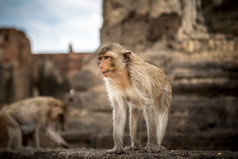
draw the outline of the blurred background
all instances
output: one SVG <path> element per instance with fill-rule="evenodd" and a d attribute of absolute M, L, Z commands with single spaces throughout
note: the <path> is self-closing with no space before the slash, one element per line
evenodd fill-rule
<path fill-rule="evenodd" d="M 238 43 L 238 0 L 140 0 L 136 1 L 128 0 L 78 1 L 74 0 L 66 1 L 28 1 L 0 0 L 0 107 L 19 100 L 36 96 L 52 96 L 63 100 L 67 105 L 66 128 L 61 134 L 72 148 L 113 148 L 112 132 L 111 107 L 108 101 L 102 77 L 97 68 L 96 56 L 97 48 L 109 42 L 117 42 L 137 53 L 146 61 L 162 68 L 169 77 L 173 87 L 173 98 L 167 131 L 163 143 L 168 149 L 209 150 L 238 150 Z M 0 147 L 5 147 L 8 139 L 5 128 L 1 125 L 0 136 Z M 44 148 L 56 146 L 43 137 Z M 145 124 L 143 124 L 142 135 L 143 144 L 147 143 L 146 138 Z M 129 145 L 129 140 L 128 125 L 127 125 L 124 145 Z M 4 121 L 0 121 L 0 124 L 4 125 Z"/>

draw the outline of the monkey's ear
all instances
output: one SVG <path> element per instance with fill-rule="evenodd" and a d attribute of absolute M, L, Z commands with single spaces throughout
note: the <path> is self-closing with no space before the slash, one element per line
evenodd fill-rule
<path fill-rule="evenodd" d="M 131 51 L 129 51 L 124 53 L 123 54 L 125 64 L 126 63 L 128 63 L 130 61 Z"/>

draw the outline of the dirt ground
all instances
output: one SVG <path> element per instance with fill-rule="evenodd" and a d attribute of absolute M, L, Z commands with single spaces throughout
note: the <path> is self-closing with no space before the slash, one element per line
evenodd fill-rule
<path fill-rule="evenodd" d="M 80 149 L 58 150 L 35 150 L 13 151 L 8 151 L 4 149 L 0 149 L 0 159 L 36 159 L 40 158 L 49 159 L 85 159 L 83 158 L 92 159 L 118 159 L 116 158 L 123 159 L 135 159 L 154 158 L 171 159 L 175 158 L 184 159 L 238 159 L 238 152 L 230 151 L 206 151 L 176 150 L 172 150 L 162 151 L 159 153 L 149 153 L 142 151 L 144 150 L 132 151 L 127 151 L 123 154 L 106 154 L 106 150 L 104 149 Z"/>

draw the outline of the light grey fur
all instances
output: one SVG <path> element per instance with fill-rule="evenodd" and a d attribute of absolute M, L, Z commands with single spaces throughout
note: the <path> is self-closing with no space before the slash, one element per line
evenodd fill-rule
<path fill-rule="evenodd" d="M 123 146 L 122 139 L 123 139 L 126 117 L 126 106 L 129 105 L 130 109 L 130 133 L 132 142 L 131 146 L 126 147 L 127 150 L 140 148 L 139 133 L 139 124 L 143 114 L 146 121 L 147 126 L 147 130 L 148 140 L 147 145 L 145 149 L 148 151 L 159 151 L 165 148 L 161 146 L 161 144 L 166 128 L 168 119 L 168 115 L 172 97 L 172 91 L 171 86 L 167 77 L 162 70 L 144 61 L 138 56 L 135 53 L 131 52 L 130 57 L 129 64 L 120 64 L 121 62 L 123 52 L 120 52 L 122 46 L 114 43 L 113 50 L 103 48 L 104 50 L 108 50 L 113 57 L 118 57 L 118 62 L 116 67 L 125 67 L 123 68 L 128 74 L 129 84 L 126 88 L 122 88 L 120 84 L 120 78 L 115 80 L 115 78 L 105 77 L 105 83 L 107 88 L 108 96 L 110 100 L 113 107 L 113 132 L 115 147 L 108 153 L 118 153 L 123 152 Z M 119 78 L 121 72 L 117 72 Z M 116 50 L 117 45 L 120 49 Z M 103 47 L 108 47 L 107 45 Z"/>

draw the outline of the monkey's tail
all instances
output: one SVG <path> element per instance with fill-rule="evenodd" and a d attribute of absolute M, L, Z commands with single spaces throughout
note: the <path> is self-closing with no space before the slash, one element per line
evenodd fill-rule
<path fill-rule="evenodd" d="M 172 91 L 171 86 L 168 82 L 164 87 L 164 88 L 161 95 L 161 102 L 160 100 L 161 105 L 160 107 L 162 110 L 161 111 L 167 110 L 168 111 L 170 107 L 171 103 L 172 95 Z"/>
<path fill-rule="evenodd" d="M 168 118 L 169 109 L 171 104 L 172 94 L 171 86 L 168 82 L 168 84 L 166 84 L 163 91 L 161 95 L 160 108 L 160 109 L 157 116 L 157 124 L 158 122 L 157 129 L 157 134 L 158 144 L 160 145 L 164 136 L 165 131 L 167 126 Z"/>

